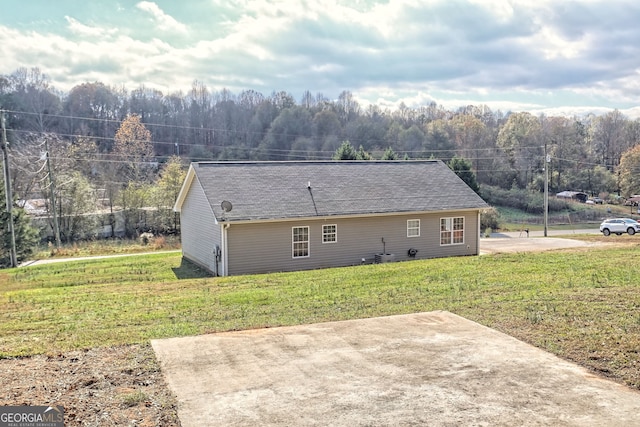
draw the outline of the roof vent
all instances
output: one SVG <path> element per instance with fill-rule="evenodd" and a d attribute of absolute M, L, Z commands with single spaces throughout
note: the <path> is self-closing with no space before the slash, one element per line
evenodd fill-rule
<path fill-rule="evenodd" d="M 220 219 L 223 221 L 226 219 L 224 215 L 232 210 L 232 205 L 230 201 L 225 200 L 221 202 L 221 207 L 223 211 Z"/>
<path fill-rule="evenodd" d="M 224 200 L 223 202 L 222 200 L 221 206 L 222 210 L 226 213 L 226 212 L 230 212 L 232 209 L 232 203 L 226 200 Z"/>

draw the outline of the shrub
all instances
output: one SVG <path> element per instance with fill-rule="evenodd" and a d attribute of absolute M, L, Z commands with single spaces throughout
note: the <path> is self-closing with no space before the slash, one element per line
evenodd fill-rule
<path fill-rule="evenodd" d="M 146 233 L 142 233 L 139 238 L 141 243 L 141 244 L 146 245 L 153 242 L 154 238 L 153 234 L 149 232 L 144 232 Z"/>
<path fill-rule="evenodd" d="M 499 213 L 495 208 L 491 207 L 492 208 L 485 209 L 481 211 L 480 220 L 480 225 L 482 234 L 488 229 L 499 229 L 499 221 L 498 223 Z"/>
<path fill-rule="evenodd" d="M 166 245 L 166 239 L 164 236 L 160 235 L 161 236 L 158 236 L 154 239 L 153 244 L 154 249 L 163 249 Z"/>

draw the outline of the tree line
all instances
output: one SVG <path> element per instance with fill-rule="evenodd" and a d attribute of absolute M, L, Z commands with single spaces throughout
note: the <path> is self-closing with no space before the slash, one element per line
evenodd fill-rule
<path fill-rule="evenodd" d="M 284 90 L 266 95 L 250 89 L 235 94 L 225 89 L 215 91 L 195 80 L 189 92 L 165 93 L 143 86 L 131 91 L 99 82 L 80 83 L 67 92 L 58 91 L 38 68 L 22 68 L 9 75 L 0 75 L 0 107 L 7 116 L 7 132 L 12 154 L 13 182 L 16 193 L 22 199 L 45 198 L 53 181 L 43 168 L 46 159 L 52 163 L 60 206 L 67 209 L 84 194 L 95 201 L 77 202 L 86 206 L 100 199 L 110 208 L 148 203 L 140 193 L 141 189 L 157 185 L 170 158 L 184 167 L 189 161 L 222 160 L 304 160 L 332 159 L 349 144 L 360 158 L 440 159 L 448 163 L 455 158 L 467 160 L 480 186 L 491 186 L 508 190 L 543 191 L 545 170 L 548 166 L 550 192 L 573 190 L 601 196 L 627 196 L 640 192 L 636 179 L 640 157 L 635 148 L 640 140 L 640 120 L 629 119 L 617 110 L 599 116 L 569 117 L 493 111 L 485 105 L 470 105 L 450 111 L 433 102 L 414 108 L 402 104 L 392 110 L 373 105 L 361 106 L 350 91 L 344 91 L 334 100 L 306 91 L 299 101 Z M 138 136 L 130 126 L 143 128 L 147 133 Z M 73 231 L 68 229 L 64 238 L 74 239 Z M 80 215 L 60 212 L 65 219 Z M 124 136 L 127 126 L 134 136 Z"/>
<path fill-rule="evenodd" d="M 619 190 L 599 181 L 601 169 L 616 174 L 623 153 L 636 145 L 640 136 L 640 121 L 629 119 L 616 110 L 600 116 L 568 117 L 534 116 L 530 114 L 494 111 L 483 105 L 470 105 L 451 111 L 433 103 L 413 109 L 401 103 L 396 110 L 383 109 L 375 105 L 361 107 L 349 91 L 343 91 L 335 101 L 307 91 L 298 102 L 288 92 L 274 92 L 267 96 L 253 90 L 245 90 L 236 95 L 227 90 L 213 91 L 197 80 L 188 93 L 176 92 L 168 94 L 142 86 L 130 92 L 98 82 L 78 84 L 67 93 L 61 93 L 51 86 L 46 76 L 37 69 L 20 69 L 10 75 L 0 76 L 0 105 L 9 112 L 10 127 L 16 141 L 26 141 L 29 134 L 39 137 L 50 134 L 71 142 L 87 139 L 95 142 L 95 156 L 113 153 L 115 132 L 127 116 L 135 114 L 152 134 L 153 153 L 159 162 L 173 154 L 192 161 L 207 160 L 294 160 L 329 159 L 345 140 L 379 158 L 390 148 L 401 158 L 440 158 L 447 161 L 457 155 L 470 160 L 481 184 L 523 188 L 536 185 L 544 165 L 544 146 L 551 158 L 551 188 L 555 190 L 573 189 L 593 193 Z"/>

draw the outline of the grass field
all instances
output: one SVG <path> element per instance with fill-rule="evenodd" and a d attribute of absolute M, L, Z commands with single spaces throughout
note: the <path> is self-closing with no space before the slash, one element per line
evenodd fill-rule
<path fill-rule="evenodd" d="M 626 245 L 585 250 L 489 255 L 416 261 L 299 272 L 218 278 L 208 277 L 192 265 L 182 262 L 179 252 L 33 266 L 0 271 L 0 357 L 22 356 L 42 353 L 53 354 L 76 349 L 145 342 L 151 339 L 239 329 L 270 327 L 438 310 L 447 310 L 504 332 L 632 386 L 640 390 L 640 270 L 633 267 L 640 242 L 636 236 L 621 236 L 616 241 Z"/>
<path fill-rule="evenodd" d="M 627 217 L 636 219 L 640 219 L 640 217 L 637 213 L 637 208 L 632 208 L 627 206 L 607 204 L 603 205 L 589 205 L 577 202 L 571 203 L 572 209 L 564 212 L 551 212 L 548 218 L 548 228 L 551 230 L 566 230 L 592 228 L 597 229 L 602 220 L 608 217 Z M 539 214 L 530 214 L 517 209 L 505 207 L 497 207 L 499 214 L 499 225 L 501 231 L 515 231 L 527 228 L 530 230 L 542 230 L 544 227 L 544 216 Z"/>

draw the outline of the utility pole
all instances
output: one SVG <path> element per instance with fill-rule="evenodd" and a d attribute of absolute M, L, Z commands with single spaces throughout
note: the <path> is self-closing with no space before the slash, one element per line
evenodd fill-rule
<path fill-rule="evenodd" d="M 548 189 L 549 185 L 548 178 L 548 172 L 550 160 L 550 156 L 547 152 L 547 144 L 545 140 L 544 153 L 544 158 L 545 156 L 544 163 L 545 174 L 544 185 L 544 237 L 547 237 L 548 233 Z"/>
<path fill-rule="evenodd" d="M 56 244 L 56 248 L 60 249 L 61 245 L 58 217 L 56 206 L 56 193 L 55 180 L 52 171 L 50 159 L 49 147 L 48 138 L 45 137 L 46 160 L 51 192 L 51 205 L 53 213 L 53 223 L 54 233 Z"/>
<path fill-rule="evenodd" d="M 8 148 L 8 144 L 6 136 L 5 118 L 4 111 L 0 110 L 0 126 L 2 130 L 0 142 L 0 147 L 3 152 L 3 164 L 6 204 L 6 208 L 9 220 L 8 227 L 11 240 L 10 257 L 11 267 L 18 267 L 13 214 L 12 215 L 13 200 L 9 163 Z"/>

